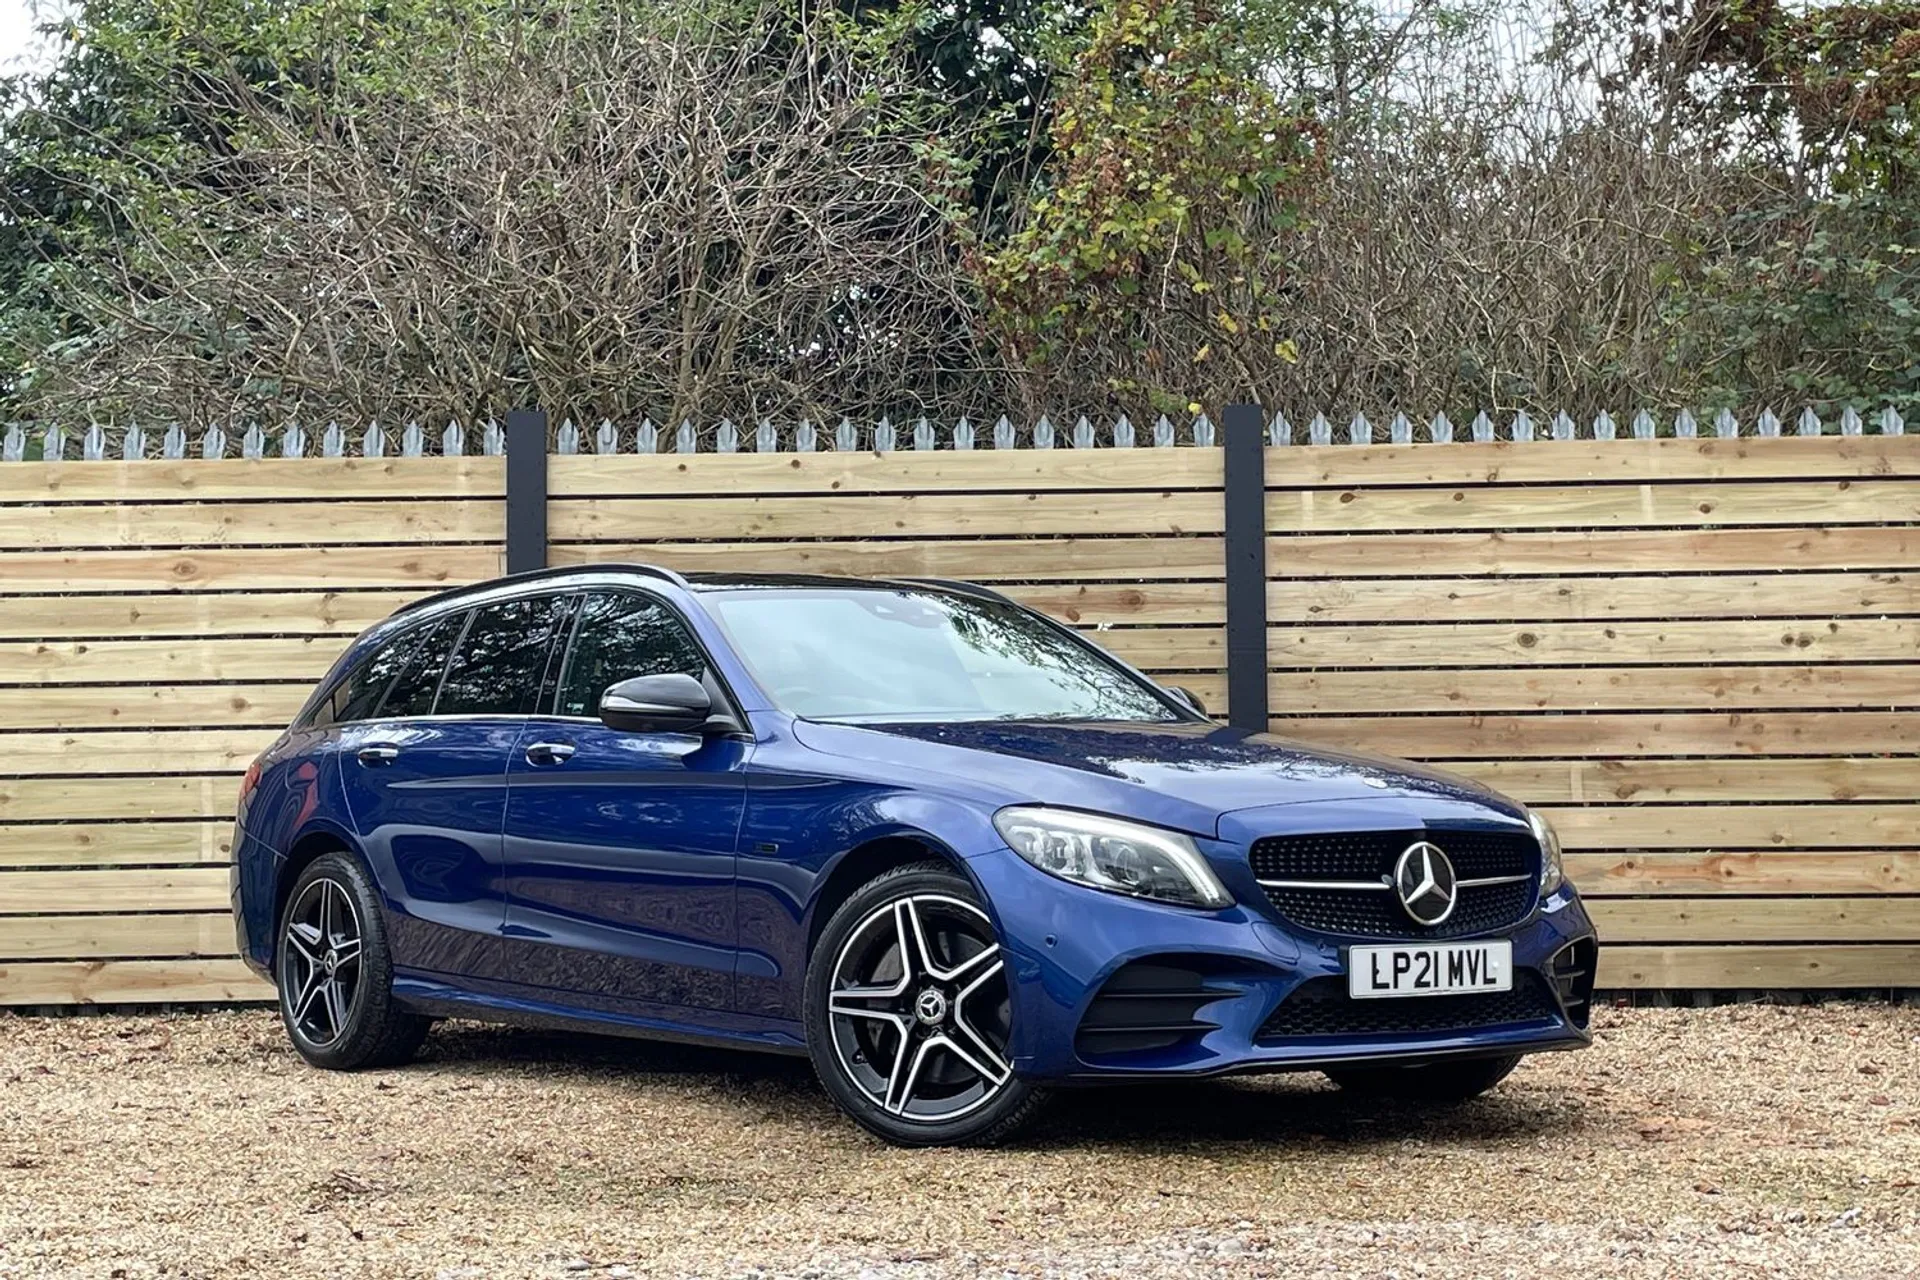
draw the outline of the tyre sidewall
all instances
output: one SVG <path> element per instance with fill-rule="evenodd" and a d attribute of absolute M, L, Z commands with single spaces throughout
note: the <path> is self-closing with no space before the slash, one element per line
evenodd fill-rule
<path fill-rule="evenodd" d="M 920 863 L 886 872 L 859 888 L 829 919 L 810 956 L 804 993 L 807 1048 L 820 1081 L 839 1107 L 870 1132 L 890 1142 L 908 1146 L 970 1145 L 990 1143 L 1007 1135 L 1031 1113 L 1040 1096 L 1033 1086 L 1016 1075 L 989 1104 L 943 1124 L 900 1119 L 885 1112 L 847 1075 L 835 1052 L 827 1008 L 836 958 L 856 926 L 880 906 L 913 894 L 942 894 L 985 908 L 967 879 L 940 863 Z"/>

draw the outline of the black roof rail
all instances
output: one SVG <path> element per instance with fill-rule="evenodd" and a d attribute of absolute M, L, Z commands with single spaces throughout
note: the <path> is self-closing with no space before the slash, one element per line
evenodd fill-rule
<path fill-rule="evenodd" d="M 449 589 L 408 603 L 390 615 L 395 617 L 432 605 L 444 603 L 471 594 L 478 594 L 501 586 L 536 582 L 547 579 L 597 573 L 625 573 L 658 578 L 683 588 L 690 585 L 682 575 L 665 567 L 629 562 L 599 562 L 562 566 L 552 566 L 498 577 Z"/>
<path fill-rule="evenodd" d="M 962 593 L 1010 604 L 1018 604 L 1012 598 L 1001 592 L 980 584 L 963 580 L 936 577 L 912 576 L 893 579 L 897 581 L 934 586 Z"/>

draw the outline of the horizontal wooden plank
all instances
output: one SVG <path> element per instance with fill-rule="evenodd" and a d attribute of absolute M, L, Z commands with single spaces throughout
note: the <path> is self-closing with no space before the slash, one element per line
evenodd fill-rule
<path fill-rule="evenodd" d="M 277 730 L 269 728 L 196 730 L 124 731 L 0 732 L 0 775 L 99 774 L 204 773 L 237 773 L 277 738 Z"/>
<path fill-rule="evenodd" d="M 437 590 L 494 577 L 504 572 L 504 552 L 495 546 L 423 546 L 347 547 L 32 552 L 0 550 L 0 595 L 53 593 L 214 589 L 336 589 L 402 587 Z"/>
<path fill-rule="evenodd" d="M 1892 753 L 1920 754 L 1920 714 L 1892 712 L 1761 712 L 1557 715 L 1514 715 L 1494 714 L 1277 717 L 1270 722 L 1271 732 L 1337 748 L 1379 752 L 1418 759 L 1457 760 L 1468 758 L 1776 755 Z"/>
<path fill-rule="evenodd" d="M 1920 620 L 1872 618 L 1828 619 L 1801 618 L 1786 620 L 1527 622 L 1279 626 L 1269 628 L 1270 667 L 1505 667 L 1529 665 L 1767 662 L 1785 658 L 1802 662 L 1883 661 L 1920 657 Z"/>
<path fill-rule="evenodd" d="M 184 822 L 134 821 L 107 823 L 58 822 L 0 826 L 0 867 L 92 867 L 118 865 L 175 865 L 222 864 L 230 862 L 233 825 L 230 821 Z"/>
<path fill-rule="evenodd" d="M 0 682 L 12 684 L 100 683 L 118 681 L 134 684 L 211 681 L 319 680 L 351 640 L 349 636 L 315 636 L 225 640 L 211 639 L 0 642 Z"/>
<path fill-rule="evenodd" d="M 49 912 L 121 912 L 230 909 L 229 871 L 224 867 L 183 867 L 169 868 L 38 871 L 10 871 L 0 874 L 0 915 L 26 915 Z"/>
<path fill-rule="evenodd" d="M 360 592 L 182 592 L 122 595 L 0 597 L 0 640 L 47 640 L 67 638 L 210 637 L 226 635 L 315 634 L 353 636 L 426 592 L 414 590 Z"/>
<path fill-rule="evenodd" d="M 54 820 L 89 821 L 185 817 L 231 818 L 237 804 L 238 779 L 230 773 L 210 776 L 26 778 L 0 778 L 0 823 Z"/>
<path fill-rule="evenodd" d="M 272 1002 L 273 988 L 250 971 L 237 959 L 174 959 L 162 960 L 20 962 L 0 965 L 0 1004 L 9 1005 Z"/>
<path fill-rule="evenodd" d="M 552 498 L 706 494 L 818 494 L 1097 490 L 1220 489 L 1224 451 L 1211 448 L 1152 449 L 836 452 L 765 454 L 574 455 L 549 457 L 548 488 Z"/>
<path fill-rule="evenodd" d="M 1135 584 L 1073 583 L 1007 586 L 1004 593 L 1023 604 L 1073 625 L 1224 624 L 1225 586 L 1218 582 L 1150 582 Z"/>
<path fill-rule="evenodd" d="M 1269 490 L 1266 507 L 1268 532 L 1452 531 L 1466 529 L 1583 529 L 1875 524 L 1896 524 L 1920 520 L 1920 481 L 1896 480 L 1671 483 L 1623 486 L 1549 485 L 1508 488 L 1491 486 Z"/>
<path fill-rule="evenodd" d="M 1881 710 L 1920 707 L 1920 663 L 1853 666 L 1601 667 L 1582 668 L 1397 671 L 1390 675 L 1366 670 L 1274 673 L 1269 679 L 1271 709 L 1276 713 L 1342 712 L 1668 710 L 1856 707 Z"/>
<path fill-rule="evenodd" d="M 1531 804 L 1599 804 L 1620 802 L 1831 801 L 1920 800 L 1920 758 L 1828 758 L 1813 759 L 1539 760 L 1461 761 L 1446 766 Z"/>
<path fill-rule="evenodd" d="M 504 536 L 504 503 L 498 500 L 454 500 L 360 501 L 314 489 L 305 496 L 316 500 L 231 503 L 120 504 L 79 507 L 56 506 L 0 506 L 0 548 L 13 549 L 269 546 L 398 545 L 455 542 L 499 543 Z"/>
<path fill-rule="evenodd" d="M 495 457 L 395 458 L 201 459 L 10 464 L 0 475 L 0 503 L 143 502 L 147 501 L 237 499 L 296 499 L 331 493 L 343 498 L 504 498 L 505 458 Z"/>
<path fill-rule="evenodd" d="M 1589 619 L 1882 616 L 1920 613 L 1920 573 L 1776 573 L 1764 574 L 1632 576 L 1589 578 L 1446 578 L 1286 580 L 1268 584 L 1269 617 L 1273 622 L 1516 621 L 1535 623 Z"/>
<path fill-rule="evenodd" d="M 1698 943 L 1725 942 L 1920 942 L 1920 897 L 1812 898 L 1778 897 L 1745 899 L 1625 899 L 1592 901 L 1588 908 L 1605 944 L 1665 942 Z"/>
<path fill-rule="evenodd" d="M 1112 494 L 942 494 L 851 496 L 562 499 L 548 503 L 548 536 L 560 542 L 616 541 L 677 538 L 696 528 L 733 539 L 876 538 L 1219 533 L 1222 527 L 1222 501 L 1219 493 L 1176 491 Z"/>
<path fill-rule="evenodd" d="M 943 541 L 693 542 L 642 542 L 635 540 L 586 544 L 555 544 L 548 549 L 550 565 L 629 561 L 654 564 L 680 571 L 799 572 L 873 577 L 926 576 L 978 581 L 1091 582 L 1197 579 L 1218 580 L 1223 576 L 1222 541 L 1216 536 L 1150 537 L 957 539 Z"/>
<path fill-rule="evenodd" d="M 1546 532 L 1423 532 L 1416 534 L 1302 534 L 1268 539 L 1268 570 L 1275 578 L 1430 578 L 1442 575 L 1568 574 L 1617 576 L 1623 573 L 1769 571 L 1788 565 L 1801 570 L 1909 571 L 1920 558 L 1920 529 L 1899 526 L 1620 530 L 1600 529 Z"/>
<path fill-rule="evenodd" d="M 0 725 L 23 730 L 52 729 L 255 726 L 281 728 L 290 723 L 312 690 L 312 681 L 288 684 L 168 685 L 0 687 Z"/>
<path fill-rule="evenodd" d="M 1860 804 L 1623 806 L 1588 808 L 1544 808 L 1568 850 L 1599 850 L 1721 847 L 1742 849 L 1851 847 L 1880 849 L 1920 846 L 1920 804 Z"/>
<path fill-rule="evenodd" d="M 1556 482 L 1647 482 L 1669 480 L 1920 476 L 1920 437 L 1826 437 L 1816 438 L 1779 437 L 1546 441 L 1392 445 L 1285 446 L 1268 449 L 1266 475 L 1271 486 L 1382 484 L 1502 484 Z"/>
<path fill-rule="evenodd" d="M 1693 851 L 1568 854 L 1567 872 L 1584 895 L 1595 896 L 1691 895 L 1920 894 L 1920 852 L 1905 850 L 1826 852 L 1780 851 Z"/>
<path fill-rule="evenodd" d="M 236 937 L 231 913 L 206 913 L 202 914 L 0 917 L 0 961 L 170 956 L 229 957 L 235 955 Z"/>
<path fill-rule="evenodd" d="M 1904 945 L 1709 945 L 1701 946 L 1644 946 L 1602 947 L 1597 982 L 1600 989 L 1677 989 L 1908 988 L 1920 986 L 1920 946 Z"/>

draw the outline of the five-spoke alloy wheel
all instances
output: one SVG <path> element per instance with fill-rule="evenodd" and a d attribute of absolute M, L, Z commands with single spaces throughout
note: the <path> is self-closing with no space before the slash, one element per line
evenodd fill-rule
<path fill-rule="evenodd" d="M 837 911 L 821 935 L 808 976 L 808 1040 L 817 1071 L 838 1102 L 867 1128 L 891 1141 L 916 1145 L 988 1142 L 1004 1137 L 1025 1118 L 1038 1100 L 1035 1091 L 1015 1076 L 1007 1054 L 1013 1026 L 1005 962 L 990 920 L 966 881 L 942 864 L 925 863 L 896 869 L 863 886 Z"/>
<path fill-rule="evenodd" d="M 289 893 L 280 924 L 276 961 L 281 1015 L 296 1048 L 311 1064 L 337 1069 L 395 1065 L 414 1055 L 431 1022 L 398 1006 L 391 992 L 391 960 L 371 881 L 358 862 L 343 852 L 324 854 L 301 873 Z"/>

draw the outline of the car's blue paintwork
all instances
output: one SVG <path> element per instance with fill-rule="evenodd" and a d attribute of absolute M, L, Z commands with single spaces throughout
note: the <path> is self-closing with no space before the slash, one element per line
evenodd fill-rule
<path fill-rule="evenodd" d="M 290 874 L 312 848 L 345 846 L 361 855 L 379 883 L 396 955 L 395 992 L 422 1009 L 794 1050 L 804 1045 L 800 995 L 823 898 L 843 860 L 887 840 L 949 860 L 980 892 L 1010 958 L 1015 1069 L 1034 1080 L 1261 1069 L 1346 1058 L 1554 1048 L 1586 1041 L 1573 1024 L 1350 1044 L 1306 1041 L 1256 1047 L 1253 1032 L 1297 982 L 1344 972 L 1340 944 L 1282 926 L 1252 876 L 1246 848 L 1257 837 L 1354 829 L 1526 830 L 1525 810 L 1479 784 L 1404 762 L 1314 748 L 1193 718 L 1163 724 L 827 723 L 796 720 L 772 707 L 689 586 L 666 576 L 606 567 L 542 578 L 541 591 L 621 585 L 654 593 L 678 612 L 706 649 L 744 730 L 734 735 L 631 734 L 575 717 L 431 718 L 290 731 L 260 759 L 261 781 L 241 807 L 235 844 L 235 909 L 243 955 L 270 975 L 276 922 Z M 1076 886 L 1040 872 L 1007 849 L 990 821 L 999 807 L 1035 802 L 1120 816 L 1189 833 L 1237 902 L 1215 913 L 1158 905 Z M 1073 1032 L 1101 982 L 1127 960 L 1167 953 L 1214 956 L 1222 998 L 1204 1012 L 1220 1028 L 1181 1049 L 1130 1058 L 1124 1069 L 1081 1060 Z M 1561 889 L 1512 932 L 1515 968 L 1538 967 L 1592 928 L 1571 887 Z M 528 588 L 513 583 L 405 612 L 370 630 L 339 661 L 338 676 L 373 645 L 429 616 Z M 527 746 L 560 740 L 576 748 L 564 766 L 529 761 Z M 360 747 L 401 745 L 393 764 L 362 765 Z"/>

